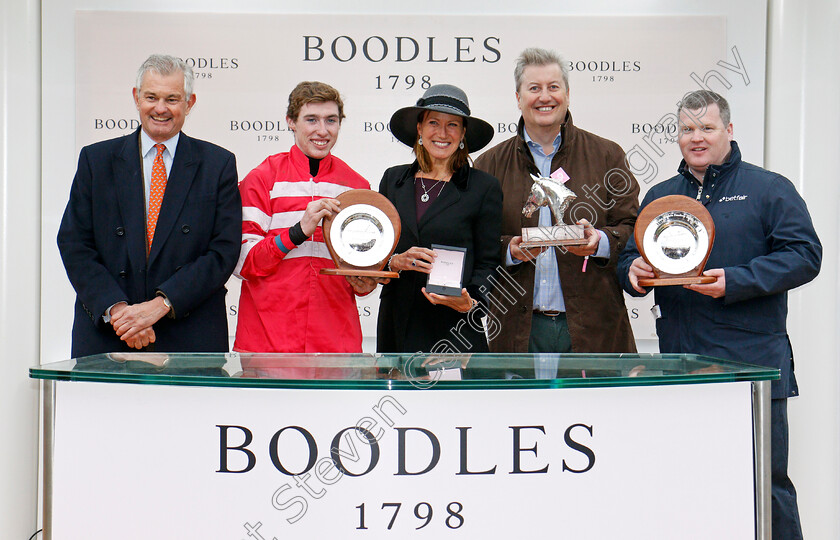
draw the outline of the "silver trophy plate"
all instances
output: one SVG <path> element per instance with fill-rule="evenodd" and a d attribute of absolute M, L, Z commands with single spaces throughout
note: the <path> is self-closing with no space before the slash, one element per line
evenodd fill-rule
<path fill-rule="evenodd" d="M 686 212 L 674 210 L 663 213 L 654 218 L 645 230 L 643 239 L 645 254 L 650 264 L 664 272 L 675 275 L 687 272 L 697 267 L 703 262 L 709 249 L 709 234 L 702 222 L 695 216 Z"/>
<path fill-rule="evenodd" d="M 365 204 L 354 204 L 340 211 L 333 220 L 331 235 L 332 244 L 337 256 L 347 263 L 359 267 L 364 267 L 375 265 L 389 256 L 394 242 L 395 232 L 391 221 L 381 209 Z"/>

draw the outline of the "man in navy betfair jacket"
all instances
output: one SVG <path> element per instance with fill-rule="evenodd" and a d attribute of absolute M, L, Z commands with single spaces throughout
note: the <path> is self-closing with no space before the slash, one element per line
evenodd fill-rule
<path fill-rule="evenodd" d="M 781 370 L 781 380 L 771 383 L 772 536 L 776 539 L 802 539 L 795 489 L 787 473 L 788 449 L 787 398 L 798 395 L 793 366 L 793 355 L 786 328 L 787 292 L 817 277 L 821 264 L 822 248 L 805 203 L 791 182 L 780 175 L 742 161 L 738 144 L 734 142 L 729 106 L 722 96 L 704 89 L 685 95 L 679 107 L 679 145 L 683 156 L 678 175 L 651 188 L 640 208 L 666 195 L 686 195 L 701 202 L 711 214 L 715 224 L 715 240 L 703 275 L 717 277 L 715 283 L 655 288 L 655 299 L 661 315 L 655 323 L 662 353 L 694 353 L 770 367 Z M 638 279 L 654 277 L 651 267 L 641 257 L 632 237 L 619 259 L 617 274 L 626 292 L 640 297 L 648 292 L 638 284 Z"/>

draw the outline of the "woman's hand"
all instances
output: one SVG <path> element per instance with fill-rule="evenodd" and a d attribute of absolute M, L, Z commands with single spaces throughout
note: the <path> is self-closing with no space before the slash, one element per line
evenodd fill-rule
<path fill-rule="evenodd" d="M 424 286 L 421 290 L 425 297 L 434 305 L 443 305 L 451 308 L 461 313 L 467 313 L 478 303 L 472 299 L 465 288 L 462 289 L 461 296 L 446 296 L 433 293 L 427 293 Z"/>
<path fill-rule="evenodd" d="M 402 254 L 395 254 L 390 260 L 389 266 L 390 270 L 397 272 L 411 270 L 429 274 L 436 254 L 431 249 L 414 246 Z"/>

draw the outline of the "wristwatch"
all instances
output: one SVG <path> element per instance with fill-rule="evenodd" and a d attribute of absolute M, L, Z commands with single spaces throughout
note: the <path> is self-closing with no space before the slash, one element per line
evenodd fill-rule
<path fill-rule="evenodd" d="M 164 305 L 169 309 L 166 316 L 170 318 L 174 318 L 174 310 L 171 302 L 166 295 L 162 292 L 158 290 L 157 295 L 163 299 Z"/>

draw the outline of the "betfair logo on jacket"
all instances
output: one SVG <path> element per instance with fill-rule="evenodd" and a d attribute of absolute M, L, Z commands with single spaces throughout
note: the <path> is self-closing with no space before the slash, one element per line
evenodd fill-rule
<path fill-rule="evenodd" d="M 734 196 L 729 196 L 721 197 L 719 200 L 720 203 L 724 202 L 741 201 L 745 200 L 749 197 L 746 195 L 732 195 Z"/>

